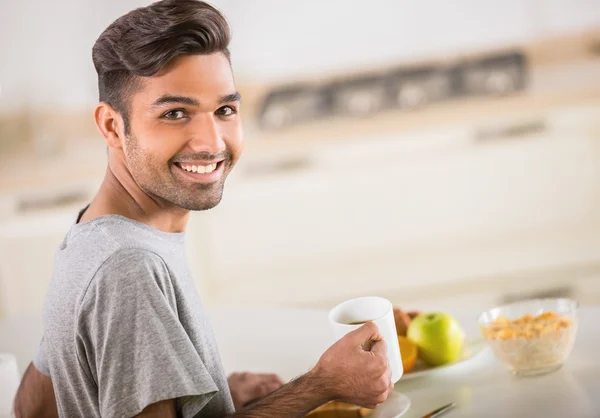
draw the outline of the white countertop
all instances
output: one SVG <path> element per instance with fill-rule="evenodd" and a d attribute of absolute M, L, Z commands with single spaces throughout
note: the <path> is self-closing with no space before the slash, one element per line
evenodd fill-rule
<path fill-rule="evenodd" d="M 572 417 L 582 418 L 600 417 L 600 357 L 597 352 L 600 342 L 600 329 L 597 322 L 600 317 L 600 307 L 581 307 L 579 314 L 580 323 L 574 350 L 564 366 L 559 371 L 543 376 L 516 379 L 494 356 L 488 348 L 469 361 L 433 375 L 398 382 L 395 389 L 411 398 L 411 409 L 402 417 L 419 418 L 436 408 L 455 401 L 459 406 L 443 416 L 448 418 L 467 417 Z M 216 311 L 212 313 L 213 325 L 218 341 L 223 362 L 228 372 L 237 370 L 275 372 L 288 379 L 305 372 L 317 361 L 320 355 L 333 341 L 325 311 L 305 310 L 242 310 L 236 311 Z M 478 312 L 467 310 L 460 312 L 452 312 L 463 325 L 468 335 L 478 336 L 476 320 Z"/>
<path fill-rule="evenodd" d="M 411 408 L 403 417 L 418 418 L 438 407 L 454 401 L 459 406 L 445 415 L 449 418 L 468 417 L 571 417 L 583 418 L 600 417 L 600 357 L 597 352 L 600 342 L 600 329 L 597 322 L 600 317 L 600 306 L 580 308 L 579 317 L 580 323 L 574 350 L 564 366 L 559 371 L 543 376 L 527 378 L 514 378 L 488 349 L 461 365 L 446 369 L 434 375 L 399 381 L 395 389 L 411 398 Z M 327 312 L 319 310 L 265 309 L 210 311 L 211 322 L 217 338 L 223 363 L 227 372 L 237 371 L 276 372 L 286 380 L 308 371 L 334 340 L 327 321 Z M 21 374 L 34 355 L 42 328 L 40 318 L 32 316 L 0 322 L 0 352 L 10 352 L 16 354 Z M 476 320 L 478 312 L 467 309 L 460 312 L 450 312 L 460 321 L 469 336 L 478 336 Z"/>

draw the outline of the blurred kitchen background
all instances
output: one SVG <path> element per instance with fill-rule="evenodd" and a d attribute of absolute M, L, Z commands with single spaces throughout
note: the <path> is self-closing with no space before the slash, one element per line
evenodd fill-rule
<path fill-rule="evenodd" d="M 232 58 L 238 87 L 242 93 L 247 145 L 244 158 L 228 182 L 222 203 L 215 209 L 193 215 L 188 232 L 188 256 L 204 303 L 210 307 L 329 307 L 345 298 L 377 293 L 406 308 L 451 309 L 466 305 L 485 308 L 520 298 L 562 295 L 575 298 L 582 304 L 600 304 L 600 0 L 378 0 L 364 1 L 332 0 L 216 0 L 212 3 L 226 14 L 233 28 Z M 91 119 L 98 96 L 90 49 L 101 31 L 119 15 L 149 2 L 139 0 L 0 1 L 0 319 L 40 313 L 53 268 L 54 252 L 78 212 L 92 197 L 105 173 L 105 146 Z"/>

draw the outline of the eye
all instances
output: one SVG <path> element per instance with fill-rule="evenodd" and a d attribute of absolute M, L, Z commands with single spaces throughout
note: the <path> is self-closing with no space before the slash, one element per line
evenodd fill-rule
<path fill-rule="evenodd" d="M 185 111 L 182 109 L 175 109 L 167 112 L 162 115 L 162 118 L 170 120 L 177 120 L 185 118 L 187 116 Z"/>
<path fill-rule="evenodd" d="M 220 108 L 216 111 L 217 116 L 218 115 L 227 117 L 232 116 L 237 113 L 237 109 L 231 106 L 227 105 Z"/>

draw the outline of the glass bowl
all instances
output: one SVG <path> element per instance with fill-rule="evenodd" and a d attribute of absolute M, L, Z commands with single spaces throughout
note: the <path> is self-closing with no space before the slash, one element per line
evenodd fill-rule
<path fill-rule="evenodd" d="M 578 302 L 564 298 L 555 299 L 534 299 L 517 302 L 497 307 L 481 313 L 478 319 L 478 324 L 485 339 L 498 359 L 507 366 L 515 375 L 524 376 L 544 374 L 560 369 L 571 352 L 574 344 L 578 326 L 577 317 Z"/>

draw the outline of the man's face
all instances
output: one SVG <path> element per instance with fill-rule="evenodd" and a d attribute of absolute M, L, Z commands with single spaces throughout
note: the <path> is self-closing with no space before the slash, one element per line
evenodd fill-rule
<path fill-rule="evenodd" d="M 242 152 L 243 136 L 241 119 L 239 114 L 240 98 L 235 88 L 230 63 L 221 52 L 209 55 L 193 55 L 179 58 L 158 75 L 144 79 L 141 88 L 131 97 L 129 109 L 131 132 L 124 142 L 123 148 L 128 168 L 137 184 L 149 195 L 188 210 L 205 210 L 216 206 L 221 200 L 225 180 Z"/>

